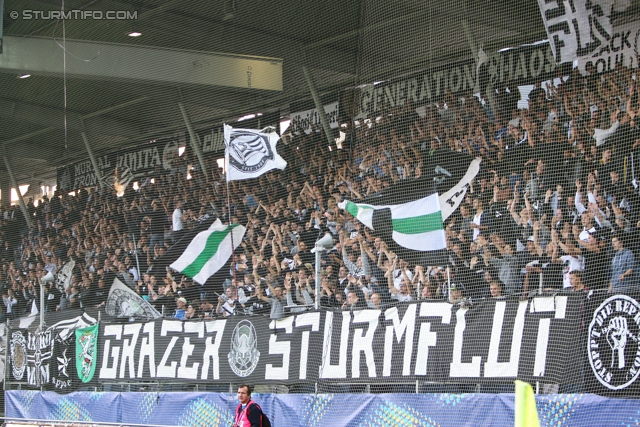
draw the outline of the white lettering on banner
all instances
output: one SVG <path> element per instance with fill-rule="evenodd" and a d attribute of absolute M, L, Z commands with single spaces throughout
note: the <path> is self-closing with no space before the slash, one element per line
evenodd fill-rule
<path fill-rule="evenodd" d="M 634 50 L 629 41 L 634 33 L 636 38 L 640 35 L 640 30 L 636 31 L 627 30 L 619 33 L 615 33 L 610 42 L 596 53 L 587 59 L 583 59 L 578 61 L 580 71 L 584 74 L 587 74 L 586 67 L 592 65 L 598 73 L 603 73 L 620 67 L 637 68 L 637 59 Z M 621 46 L 615 46 L 618 39 Z M 638 20 L 633 23 L 638 26 Z"/>
<path fill-rule="evenodd" d="M 129 378 L 136 378 L 135 371 L 135 354 L 134 356 L 135 349 L 138 339 L 139 332 L 142 325 L 133 323 L 124 325 L 124 329 L 123 336 L 132 335 L 131 339 L 125 338 L 122 344 L 122 354 L 120 367 L 119 378 L 124 379 L 125 377 L 125 370 L 128 363 L 129 367 Z"/>
<path fill-rule="evenodd" d="M 39 387 L 43 385 L 48 383 L 50 378 L 50 366 L 48 363 L 37 366 L 27 366 L 27 381 L 29 385 Z"/>
<path fill-rule="evenodd" d="M 177 362 L 172 360 L 170 366 L 167 366 L 167 362 L 172 351 L 179 337 L 173 336 L 170 341 L 157 368 L 157 377 L 176 378 L 176 372 Z M 162 320 L 161 336 L 167 336 L 167 332 L 182 332 L 182 323 L 178 321 L 166 320 Z"/>
<path fill-rule="evenodd" d="M 299 379 L 307 379 L 307 374 L 308 352 L 310 331 L 306 330 L 302 332 L 302 335 L 300 353 L 300 360 Z M 295 322 L 295 327 L 302 327 L 311 326 L 311 331 L 319 331 L 320 321 L 320 315 L 319 311 L 314 313 L 304 313 L 297 316 Z"/>
<path fill-rule="evenodd" d="M 99 184 L 92 163 L 89 159 L 78 163 L 73 166 L 74 172 L 74 184 L 73 188 L 69 188 L 69 190 L 77 188 L 81 186 L 94 186 Z M 111 163 L 108 155 L 97 157 L 98 166 L 102 174 L 106 168 L 107 169 L 111 167 Z"/>
<path fill-rule="evenodd" d="M 118 364 L 120 353 L 120 347 L 118 346 L 111 347 L 111 339 L 106 338 L 104 344 L 103 361 L 99 376 L 102 379 L 117 379 L 117 374 Z M 120 340 L 122 332 L 122 325 L 105 325 L 104 330 L 103 337 L 109 337 L 113 336 L 115 340 Z M 111 359 L 111 366 L 109 366 L 109 362 Z"/>
<path fill-rule="evenodd" d="M 182 349 L 182 354 L 177 376 L 178 378 L 197 379 L 198 375 L 199 362 L 195 362 L 190 366 L 187 365 L 189 356 L 193 354 L 194 345 L 190 343 L 190 337 L 184 337 L 184 341 Z M 194 333 L 197 334 L 198 338 L 204 338 L 204 324 L 200 322 L 184 322 L 184 334 Z"/>
<path fill-rule="evenodd" d="M 261 326 L 262 335 L 261 344 L 268 347 L 269 360 L 264 362 L 264 381 L 306 380 L 310 377 L 324 379 L 389 378 L 392 374 L 404 377 L 435 375 L 430 370 L 438 361 L 428 359 L 433 349 L 446 350 L 451 378 L 512 378 L 524 376 L 545 377 L 548 346 L 553 344 L 551 330 L 555 319 L 564 319 L 568 306 L 569 296 L 557 296 L 553 298 L 536 298 L 530 303 L 501 301 L 493 302 L 485 308 L 494 308 L 491 332 L 483 332 L 484 345 L 478 348 L 464 336 L 468 327 L 478 330 L 475 315 L 472 323 L 467 324 L 469 309 L 455 307 L 446 302 L 437 303 L 423 302 L 392 307 L 383 311 L 384 319 L 380 319 L 381 311 L 365 309 L 352 312 L 307 312 L 272 321 Z M 103 327 L 98 377 L 102 380 L 126 379 L 179 378 L 186 380 L 218 380 L 234 374 L 228 371 L 220 372 L 220 350 L 228 319 L 202 322 L 182 322 L 171 318 L 146 323 L 110 324 Z M 594 322 L 599 328 L 594 334 L 607 327 L 613 311 L 640 322 L 638 307 L 621 300 L 601 307 L 594 315 Z M 535 339 L 535 360 L 531 367 L 518 368 L 526 332 L 531 348 Z M 31 369 L 30 374 L 37 383 L 36 375 L 46 377 L 45 366 L 43 362 L 37 370 Z M 29 346 L 33 347 L 48 342 L 46 337 L 30 337 Z M 322 354 L 309 358 L 311 342 L 318 348 L 322 347 Z M 529 308 L 538 326 L 526 323 Z M 640 358 L 637 369 L 633 362 L 628 363 L 634 375 L 640 368 Z M 442 342 L 441 331 L 446 331 L 451 340 Z M 341 323 L 334 322 L 334 316 L 341 316 Z M 324 315 L 324 332 L 319 331 Z M 456 326 L 450 324 L 455 313 Z M 317 372 L 315 361 L 321 361 Z M 384 322 L 384 329 L 379 328 L 380 322 Z"/>
<path fill-rule="evenodd" d="M 202 136 L 201 147 L 202 153 L 212 153 L 224 150 L 225 146 L 224 141 L 224 133 L 222 127 L 218 127 L 216 133 L 216 128 L 212 128 L 210 133 L 205 134 Z"/>
<path fill-rule="evenodd" d="M 101 177 L 104 183 L 111 187 L 118 168 L 120 179 L 127 176 L 129 180 L 140 178 L 144 172 L 151 172 L 157 167 L 167 170 L 172 167 L 172 163 L 178 156 L 178 147 L 184 144 L 185 136 L 184 131 L 180 131 L 160 142 L 153 141 L 149 144 L 140 145 L 130 150 L 103 155 L 96 158 Z M 88 159 L 58 170 L 58 183 L 60 188 L 66 191 L 71 191 L 83 186 L 95 186 L 99 183 L 93 163 Z"/>
<path fill-rule="evenodd" d="M 544 376 L 546 365 L 546 351 L 548 344 L 550 333 L 551 318 L 544 318 L 539 321 L 538 333 L 536 343 L 536 355 L 534 363 L 534 367 L 533 376 Z M 545 354 L 541 354 L 542 350 Z"/>
<path fill-rule="evenodd" d="M 89 160 L 78 163 L 74 167 L 74 172 L 76 176 L 85 174 L 89 173 L 93 173 L 93 168 L 90 160 Z"/>
<path fill-rule="evenodd" d="M 612 26 L 609 19 L 613 1 L 599 2 L 592 2 L 588 0 L 577 0 L 570 3 L 570 7 L 566 7 L 563 1 L 555 1 L 555 7 L 551 6 L 554 2 L 549 2 L 545 0 L 538 0 L 549 38 L 553 44 L 557 64 L 593 54 L 602 44 L 611 38 Z"/>
<path fill-rule="evenodd" d="M 220 364 L 219 349 L 222 337 L 227 320 L 218 320 L 205 322 L 206 332 L 208 333 L 215 333 L 215 340 L 213 343 L 211 335 L 207 337 L 205 343 L 205 351 L 203 357 L 203 363 L 201 375 L 201 379 L 205 380 L 208 379 L 208 375 L 210 360 L 212 360 L 212 379 L 216 380 L 220 379 Z"/>
<path fill-rule="evenodd" d="M 143 337 L 141 341 L 140 351 L 137 374 L 138 378 L 143 378 L 144 359 L 148 357 L 149 375 L 152 378 L 156 376 L 155 355 L 155 339 L 154 335 L 155 331 L 155 322 L 149 322 L 144 325 L 143 334 L 147 334 L 146 338 Z"/>
<path fill-rule="evenodd" d="M 367 332 L 363 335 L 363 328 L 355 328 L 353 334 L 352 357 L 352 378 L 360 378 L 360 352 L 364 353 L 365 359 L 367 365 L 369 378 L 377 377 L 373 349 L 373 338 L 378 325 L 380 312 L 379 310 L 361 310 L 354 312 L 353 324 L 368 323 Z"/>
<path fill-rule="evenodd" d="M 481 356 L 473 356 L 471 363 L 464 363 L 461 361 L 462 357 L 463 337 L 464 331 L 466 327 L 466 322 L 465 315 L 469 308 L 459 308 L 456 313 L 456 324 L 454 334 L 454 340 L 452 362 L 450 365 L 450 377 L 480 377 L 481 363 Z"/>
<path fill-rule="evenodd" d="M 50 363 L 53 353 L 53 338 L 51 329 L 40 333 L 29 333 L 27 339 L 27 349 L 30 350 L 27 356 L 27 364 L 26 368 L 27 376 L 27 383 L 31 386 L 40 387 L 50 382 Z"/>
<path fill-rule="evenodd" d="M 282 341 L 278 342 L 277 338 L 277 334 L 271 334 L 269 342 L 269 355 L 282 355 L 282 366 L 278 367 L 274 367 L 271 363 L 267 364 L 265 370 L 265 379 L 282 380 L 289 380 L 289 370 L 291 346 L 291 341 Z M 282 319 L 271 321 L 269 325 L 269 329 L 284 329 L 286 334 L 291 334 L 293 330 L 293 323 L 296 316 L 290 316 Z"/>
<path fill-rule="evenodd" d="M 544 376 L 546 368 L 546 363 L 547 351 L 550 334 L 551 318 L 541 318 L 539 322 L 538 332 L 536 340 L 536 351 L 533 372 L 533 376 Z M 556 296 L 555 298 L 547 297 L 538 297 L 533 300 L 531 307 L 531 312 L 555 312 L 555 319 L 565 319 L 567 300 L 567 296 Z"/>
<path fill-rule="evenodd" d="M 476 87 L 477 83 L 477 66 L 475 61 L 462 64 L 458 63 L 444 69 L 426 71 L 423 75 L 411 77 L 383 84 L 366 86 L 360 90 L 359 101 L 360 112 L 355 118 L 366 117 L 387 108 L 404 105 L 408 99 L 414 103 L 432 102 L 442 98 L 446 90 L 453 92 L 470 92 L 475 93 L 484 89 Z M 493 84 L 509 80 L 513 82 L 523 79 L 527 80 L 540 78 L 544 74 L 549 74 L 555 70 L 555 62 L 550 44 L 541 45 L 501 52 L 490 53 L 486 62 L 480 66 L 481 73 L 486 73 Z"/>
<path fill-rule="evenodd" d="M 624 295 L 614 295 L 603 301 L 596 311 L 588 329 L 587 355 L 595 378 L 605 387 L 611 390 L 622 390 L 632 385 L 640 375 L 640 312 L 640 304 L 630 296 Z"/>
<path fill-rule="evenodd" d="M 96 176 L 94 172 L 82 175 L 76 175 L 74 181 L 74 187 L 72 188 L 78 188 L 82 186 L 85 187 L 89 187 L 98 185 L 98 181 Z"/>
<path fill-rule="evenodd" d="M 417 305 L 409 305 L 402 320 L 400 322 L 397 307 L 391 307 L 385 311 L 385 320 L 394 322 L 386 327 L 384 350 L 383 369 L 383 376 L 387 377 L 391 375 L 391 371 L 393 350 L 393 339 L 394 331 L 398 344 L 402 339 L 404 335 L 405 343 L 403 363 L 403 375 L 410 375 L 411 361 L 415 325 L 415 321 Z"/>
<path fill-rule="evenodd" d="M 581 0 L 574 0 L 567 5 L 562 1 L 555 1 L 539 0 L 538 2 L 555 57 L 556 63 L 578 60 L 578 67 L 583 74 L 588 74 L 586 67 L 590 65 L 594 66 L 599 74 L 622 66 L 635 69 L 638 65 L 635 50 L 635 39 L 640 33 L 637 20 L 624 19 L 622 24 L 614 28 L 610 19 L 613 1 L 596 2 Z"/>
<path fill-rule="evenodd" d="M 108 154 L 97 158 L 98 163 L 99 167 L 102 171 L 102 169 L 110 168 L 112 166 L 111 165 Z"/>
<path fill-rule="evenodd" d="M 162 161 L 158 147 L 152 147 L 136 151 L 133 151 L 121 154 L 117 156 L 117 166 L 119 170 L 129 169 L 134 172 L 140 169 L 147 169 L 162 165 Z"/>
<path fill-rule="evenodd" d="M 425 322 L 420 325 L 415 371 L 415 375 L 427 375 L 427 365 L 428 361 L 429 347 L 434 347 L 437 343 L 437 334 L 430 331 L 431 323 Z M 419 316 L 424 317 L 438 317 L 442 318 L 442 324 L 449 324 L 451 319 L 451 305 L 448 303 L 421 303 Z"/>
<path fill-rule="evenodd" d="M 44 349 L 52 345 L 52 335 L 51 331 L 46 331 L 42 333 L 29 333 L 27 340 L 27 349 L 35 351 Z"/>
<path fill-rule="evenodd" d="M 511 338 L 511 350 L 508 362 L 498 362 L 499 347 L 501 338 L 506 307 L 506 300 L 496 302 L 488 356 L 488 359 L 484 366 L 484 377 L 516 377 L 518 373 L 518 366 L 523 335 L 525 314 L 527 309 L 528 301 L 520 301 L 519 304 L 513 328 L 513 335 Z"/>
<path fill-rule="evenodd" d="M 319 368 L 319 378 L 347 378 L 347 352 L 349 337 L 349 329 L 351 317 L 351 313 L 347 311 L 339 313 L 342 315 L 342 322 L 340 342 L 339 353 L 339 360 L 337 365 L 331 364 L 333 325 L 333 312 L 326 312 L 323 345 L 322 365 Z"/>
<path fill-rule="evenodd" d="M 290 114 L 291 124 L 291 132 L 298 134 L 302 132 L 309 134 L 321 125 L 320 116 L 316 108 L 305 110 L 306 111 L 295 112 Z M 339 125 L 339 102 L 333 102 L 333 103 L 323 106 L 330 128 L 335 130 Z"/>

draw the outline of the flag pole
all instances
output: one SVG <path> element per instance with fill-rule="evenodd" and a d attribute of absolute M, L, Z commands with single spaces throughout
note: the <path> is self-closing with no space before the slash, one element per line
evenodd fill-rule
<path fill-rule="evenodd" d="M 138 255 L 138 251 L 137 244 L 135 236 L 135 232 L 133 233 L 131 233 L 134 245 L 134 251 L 137 269 L 138 277 L 138 281 L 142 277 L 140 267 Z"/>
<path fill-rule="evenodd" d="M 447 289 L 448 299 L 451 304 L 451 293 L 450 295 L 451 287 L 450 271 L 450 267 L 448 264 L 446 269 L 447 273 Z"/>
<path fill-rule="evenodd" d="M 236 269 L 234 262 L 235 250 L 233 231 L 231 227 L 231 210 L 230 195 L 229 162 L 229 141 L 228 142 L 225 137 L 225 173 L 226 189 L 227 203 L 228 221 L 228 225 L 230 229 L 231 258 L 232 274 L 232 285 L 237 284 L 237 280 Z M 226 124 L 223 124 L 223 134 L 226 136 L 225 128 Z M 223 292 L 224 290 L 224 284 L 223 286 Z"/>
<path fill-rule="evenodd" d="M 44 319 L 45 313 L 45 286 L 46 284 L 39 280 L 40 282 L 40 310 L 39 323 L 40 333 L 44 332 L 44 325 L 45 323 Z"/>
<path fill-rule="evenodd" d="M 225 155 L 225 172 L 226 189 L 227 203 L 228 221 L 228 225 L 231 229 L 231 204 L 230 202 L 229 169 L 228 156 Z M 235 253 L 234 248 L 235 247 L 234 242 L 233 232 L 232 228 L 230 233 L 231 253 L 232 277 L 232 285 L 237 282 L 236 269 L 234 263 L 234 257 Z M 225 154 L 228 152 L 228 147 L 225 147 Z"/>

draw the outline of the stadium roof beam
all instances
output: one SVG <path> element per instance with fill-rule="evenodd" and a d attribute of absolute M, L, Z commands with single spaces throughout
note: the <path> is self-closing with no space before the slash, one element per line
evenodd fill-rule
<path fill-rule="evenodd" d="M 86 133 L 82 131 L 81 135 L 83 139 L 87 151 L 98 182 L 101 189 L 105 186 L 102 178 L 101 170 L 97 161 L 90 142 Z"/>
<path fill-rule="evenodd" d="M 3 54 L 0 58 L 0 71 L 18 74 L 24 73 L 59 76 L 67 75 L 72 77 L 166 84 L 189 84 L 207 86 L 217 86 L 263 90 L 282 91 L 282 59 L 275 58 L 184 50 L 71 40 L 66 40 L 64 48 L 58 40 L 52 38 L 18 37 L 7 36 L 3 40 Z M 66 62 L 63 57 L 66 50 Z"/>
<path fill-rule="evenodd" d="M 63 128 L 65 124 L 65 113 L 63 109 L 43 106 L 22 102 L 18 102 L 0 98 L 0 116 L 14 120 L 26 122 L 49 127 Z M 86 131 L 90 133 L 128 137 L 142 133 L 142 129 L 134 124 L 127 121 L 118 120 L 106 117 L 94 117 L 85 119 L 79 114 L 74 112 L 66 111 L 66 124 L 69 129 L 81 131 Z"/>
<path fill-rule="evenodd" d="M 193 149 L 196 154 L 201 167 L 203 174 L 208 182 L 208 173 L 205 160 L 202 151 L 200 147 L 200 141 L 199 137 L 194 130 L 187 111 L 185 107 L 182 103 L 178 103 L 182 116 L 189 133 L 190 137 L 190 142 Z"/>
<path fill-rule="evenodd" d="M 0 143 L 6 150 L 10 147 L 12 156 L 23 156 L 27 157 L 47 159 L 51 157 L 51 150 L 56 151 L 56 149 L 48 144 L 40 145 L 37 150 L 24 144 L 16 144 L 16 143 L 47 134 L 64 127 L 60 125 L 55 126 L 51 126 L 4 141 L 0 141 Z M 84 115 L 80 117 L 81 121 L 91 119 L 118 109 L 123 108 L 143 102 L 149 99 L 148 95 L 139 98 L 90 113 Z M 41 157 L 37 156 L 40 153 Z"/>

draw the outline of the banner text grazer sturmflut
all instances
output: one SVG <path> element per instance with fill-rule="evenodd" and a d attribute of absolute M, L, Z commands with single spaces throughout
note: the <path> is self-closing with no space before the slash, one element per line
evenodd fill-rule
<path fill-rule="evenodd" d="M 566 339 L 566 330 L 577 330 L 580 298 L 566 295 L 522 301 L 511 300 L 485 301 L 472 309 L 462 308 L 441 302 L 420 302 L 379 310 L 306 312 L 275 320 L 257 316 L 187 322 L 168 319 L 139 323 L 101 325 L 96 373 L 100 381 L 144 381 L 170 379 L 184 381 L 261 382 L 293 383 L 322 381 L 391 382 L 416 379 L 443 382 L 479 383 L 511 380 L 517 378 L 533 381 L 560 383 L 565 380 L 566 364 L 573 360 L 572 341 Z"/>

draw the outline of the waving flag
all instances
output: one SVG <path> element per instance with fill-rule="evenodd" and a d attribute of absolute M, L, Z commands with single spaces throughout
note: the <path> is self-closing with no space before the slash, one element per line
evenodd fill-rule
<path fill-rule="evenodd" d="M 209 229 L 200 233 L 195 236 L 182 255 L 174 262 L 169 266 L 173 269 L 191 278 L 196 282 L 200 284 L 204 284 L 210 276 L 216 273 L 219 269 L 225 265 L 232 253 L 232 239 L 233 241 L 233 249 L 237 248 L 240 244 L 246 230 L 244 226 L 233 224 L 231 226 L 225 225 L 224 226 L 219 219 L 213 223 Z"/>
<path fill-rule="evenodd" d="M 376 205 L 392 205 L 405 203 L 425 197 L 434 193 L 439 193 L 442 219 L 446 220 L 456 211 L 466 195 L 474 178 L 482 171 L 482 159 L 473 157 L 466 154 L 442 150 L 435 153 L 427 158 L 421 169 L 421 176 L 416 178 L 400 180 L 386 189 L 382 193 L 367 197 L 364 202 Z"/>
<path fill-rule="evenodd" d="M 65 264 L 57 273 L 55 277 L 55 282 L 57 288 L 64 292 L 67 289 L 71 282 L 72 273 L 75 266 L 75 261 L 71 258 L 70 261 Z"/>
<path fill-rule="evenodd" d="M 384 226 L 375 225 L 378 221 L 377 216 L 383 216 L 388 209 L 390 215 L 390 224 L 393 240 L 399 245 L 404 248 L 421 251 L 430 251 L 446 249 L 446 241 L 439 198 L 439 194 L 435 193 L 430 196 L 404 204 L 381 206 L 354 203 L 349 201 L 340 202 L 339 207 L 350 213 L 366 226 L 374 231 Z"/>
<path fill-rule="evenodd" d="M 106 313 L 113 316 L 122 317 L 133 317 L 147 319 L 151 319 L 158 318 L 162 316 L 152 305 L 123 283 L 119 279 L 115 278 L 109 292 L 105 307 Z"/>
<path fill-rule="evenodd" d="M 276 152 L 276 146 L 277 142 L 280 138 L 276 132 L 269 133 L 257 130 L 241 129 L 235 129 L 228 125 L 224 125 L 225 157 L 227 168 L 227 181 L 250 179 L 258 177 L 268 171 L 274 169 L 284 169 L 288 163 Z"/>

